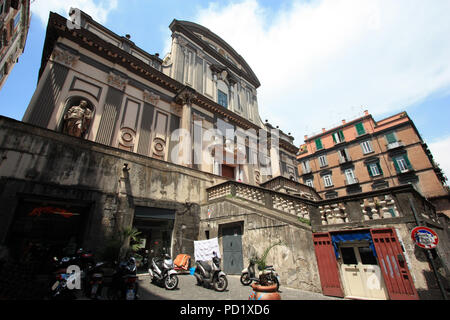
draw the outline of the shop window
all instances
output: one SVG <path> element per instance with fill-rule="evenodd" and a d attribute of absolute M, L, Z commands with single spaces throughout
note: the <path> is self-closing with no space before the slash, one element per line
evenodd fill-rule
<path fill-rule="evenodd" d="M 343 264 L 351 265 L 355 265 L 358 264 L 354 249 L 353 247 L 344 247 L 340 249 L 341 251 Z"/>
<path fill-rule="evenodd" d="M 375 257 L 371 248 L 369 247 L 358 247 L 358 249 L 361 259 L 361 263 L 364 265 L 377 265 L 377 261 Z"/>

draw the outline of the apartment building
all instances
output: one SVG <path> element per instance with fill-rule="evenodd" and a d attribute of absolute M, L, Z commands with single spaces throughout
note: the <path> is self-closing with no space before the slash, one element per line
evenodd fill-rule
<path fill-rule="evenodd" d="M 299 161 L 299 171 L 302 182 L 316 189 L 322 198 L 329 199 L 357 193 L 365 192 L 407 184 L 412 184 L 418 191 L 435 204 L 437 211 L 450 215 L 450 208 L 449 191 L 444 174 L 434 161 L 431 153 L 408 114 L 404 112 L 376 121 L 369 112 L 365 111 L 363 116 L 348 122 L 343 120 L 341 125 L 330 130 L 322 129 L 322 133 L 309 137 L 305 135 L 305 144 L 301 146 L 297 157 Z"/>
<path fill-rule="evenodd" d="M 30 0 L 0 0 L 0 89 L 2 88 L 8 76 L 14 65 L 18 62 L 19 56 L 23 53 L 30 23 Z"/>

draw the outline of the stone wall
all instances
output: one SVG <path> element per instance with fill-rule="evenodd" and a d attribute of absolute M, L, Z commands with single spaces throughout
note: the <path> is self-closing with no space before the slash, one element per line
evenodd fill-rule
<path fill-rule="evenodd" d="M 93 249 L 101 245 L 106 235 L 121 226 L 128 226 L 132 223 L 135 205 L 146 205 L 152 207 L 174 209 L 176 213 L 175 230 L 180 224 L 185 224 L 185 238 L 195 239 L 198 233 L 197 214 L 198 204 L 206 200 L 206 189 L 225 180 L 221 177 L 132 153 L 105 146 L 6 118 L 0 116 L 0 241 L 4 242 L 18 203 L 22 195 L 30 195 L 39 199 L 49 198 L 78 204 L 82 203 L 88 207 L 89 215 L 85 230 L 85 245 Z M 174 249 L 193 250 L 192 242 L 184 244 L 174 240 Z"/>
<path fill-rule="evenodd" d="M 243 226 L 242 241 L 243 259 L 244 267 L 248 266 L 250 258 L 255 255 L 261 256 L 267 247 L 281 240 L 286 245 L 276 246 L 269 252 L 267 259 L 267 265 L 273 265 L 281 278 L 281 285 L 292 287 L 315 292 L 321 292 L 320 280 L 318 274 L 313 242 L 312 243 L 311 229 L 308 225 L 299 223 L 295 224 L 280 220 L 266 215 L 262 208 L 258 208 L 238 199 L 229 197 L 221 200 L 213 200 L 200 207 L 200 223 L 199 234 L 201 239 L 205 239 L 205 231 L 209 230 L 210 238 L 219 237 L 219 247 L 223 248 L 219 231 L 221 226 L 233 223 L 239 223 Z M 208 209 L 212 213 L 208 218 Z"/>

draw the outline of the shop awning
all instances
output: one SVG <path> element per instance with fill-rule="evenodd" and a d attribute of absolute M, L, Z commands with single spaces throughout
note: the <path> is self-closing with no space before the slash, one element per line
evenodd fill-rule
<path fill-rule="evenodd" d="M 339 258 L 339 254 L 338 245 L 341 243 L 345 243 L 355 241 L 367 241 L 369 242 L 369 246 L 371 249 L 375 257 L 377 257 L 375 249 L 371 235 L 369 231 L 363 231 L 361 232 L 356 232 L 342 233 L 332 234 L 332 242 L 334 249 L 336 257 L 337 258 Z"/>

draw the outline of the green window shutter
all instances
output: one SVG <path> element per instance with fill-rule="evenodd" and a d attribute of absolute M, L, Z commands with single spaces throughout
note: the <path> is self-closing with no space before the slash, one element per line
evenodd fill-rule
<path fill-rule="evenodd" d="M 386 134 L 386 136 L 385 136 L 388 143 L 388 144 L 396 142 L 397 140 L 395 136 L 394 132 L 389 132 L 391 133 Z"/>
<path fill-rule="evenodd" d="M 373 177 L 372 171 L 369 163 L 367 166 L 367 169 L 370 177 Z"/>
<path fill-rule="evenodd" d="M 409 170 L 412 170 L 412 166 L 409 160 L 407 155 L 405 155 L 407 154 L 403 155 L 403 159 L 404 159 L 407 165 Z"/>
<path fill-rule="evenodd" d="M 320 138 L 318 139 L 316 139 L 315 142 L 317 150 L 319 150 L 323 148 L 323 146 Z"/>
<path fill-rule="evenodd" d="M 338 133 L 341 141 L 345 141 L 345 138 L 342 131 L 340 130 Z"/>
<path fill-rule="evenodd" d="M 336 143 L 337 142 L 335 137 L 335 133 L 332 134 L 333 142 Z"/>
<path fill-rule="evenodd" d="M 397 158 L 394 158 L 393 160 L 394 166 L 397 172 L 397 173 L 401 173 L 400 169 L 397 162 Z"/>
<path fill-rule="evenodd" d="M 358 135 L 361 135 L 365 133 L 365 130 L 362 122 L 360 123 L 359 123 L 355 125 L 357 132 Z"/>
<path fill-rule="evenodd" d="M 377 166 L 381 175 L 383 175 L 383 171 L 379 162 L 378 161 Z"/>

